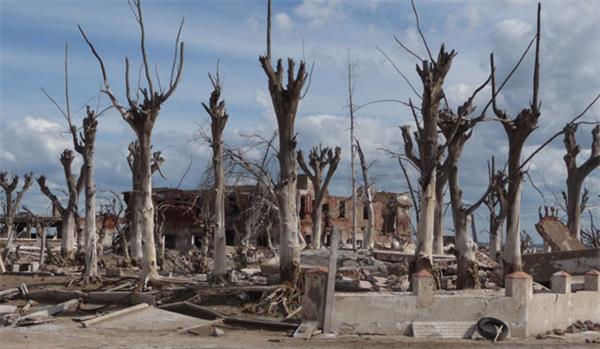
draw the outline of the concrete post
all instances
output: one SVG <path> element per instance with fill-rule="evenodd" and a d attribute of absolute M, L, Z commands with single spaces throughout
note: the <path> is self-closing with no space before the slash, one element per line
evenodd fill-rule
<path fill-rule="evenodd" d="M 584 289 L 587 291 L 593 291 L 600 292 L 600 272 L 597 270 L 592 270 L 588 272 L 587 272 L 584 277 Z"/>
<path fill-rule="evenodd" d="M 417 307 L 420 308 L 425 307 L 429 307 L 432 302 L 434 286 L 433 277 L 430 273 L 425 270 L 421 270 L 413 275 L 413 293 L 417 298 Z"/>
<path fill-rule="evenodd" d="M 305 274 L 304 295 L 302 305 L 302 315 L 301 317 L 303 322 L 317 322 L 317 328 L 322 328 L 324 319 L 325 301 L 327 279 L 328 269 L 324 267 L 318 267 L 307 271 Z"/>
<path fill-rule="evenodd" d="M 572 280 L 571 275 L 564 271 L 558 271 L 552 275 L 551 280 L 551 286 L 552 292 L 560 294 L 567 294 L 571 293 L 571 288 Z"/>
<path fill-rule="evenodd" d="M 505 287 L 505 295 L 514 299 L 520 304 L 524 304 L 530 300 L 533 296 L 533 282 L 532 278 L 529 274 L 522 272 L 514 272 L 506 276 Z"/>

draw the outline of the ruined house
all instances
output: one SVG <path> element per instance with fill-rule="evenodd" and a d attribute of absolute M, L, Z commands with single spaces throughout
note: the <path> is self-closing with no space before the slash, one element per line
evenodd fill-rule
<path fill-rule="evenodd" d="M 202 238 L 212 227 L 210 210 L 212 191 L 204 189 L 196 190 L 186 190 L 167 188 L 153 188 L 153 196 L 155 205 L 156 225 L 163 237 L 165 248 L 186 252 L 194 246 L 199 247 L 202 242 Z M 395 240 L 407 239 L 411 233 L 410 211 L 411 202 L 407 193 L 376 192 L 373 199 L 375 228 L 374 237 L 376 247 L 392 247 Z M 244 214 L 252 204 L 254 185 L 226 186 L 225 210 L 226 216 L 226 241 L 229 246 L 236 246 L 244 236 Z M 328 242 L 328 235 L 335 226 L 341 231 L 342 241 L 348 241 L 352 234 L 352 201 L 350 197 L 340 196 L 327 196 L 323 203 L 323 227 L 326 245 Z M 310 212 L 312 208 L 314 194 L 310 182 L 305 176 L 298 176 L 298 194 L 301 231 L 307 243 L 311 241 L 312 233 Z M 367 224 L 367 207 L 361 203 L 357 210 L 357 240 L 361 240 Z M 127 206 L 127 217 L 130 217 L 133 206 L 131 192 L 124 192 L 124 201 Z M 258 231 L 253 242 L 260 246 L 267 246 L 266 234 Z M 272 239 L 277 241 L 277 234 L 272 234 Z M 273 227 L 272 232 L 278 231 Z"/>

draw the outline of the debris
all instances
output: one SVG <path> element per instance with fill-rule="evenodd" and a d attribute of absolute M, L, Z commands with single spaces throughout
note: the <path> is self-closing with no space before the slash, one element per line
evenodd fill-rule
<path fill-rule="evenodd" d="M 149 305 L 145 303 L 142 303 L 123 309 L 101 316 L 87 320 L 81 322 L 82 327 L 86 327 L 86 328 L 104 321 L 128 314 L 145 309 L 149 307 Z"/>
<path fill-rule="evenodd" d="M 57 315 L 63 312 L 76 307 L 80 301 L 76 299 L 72 299 L 67 301 L 48 308 L 43 310 L 37 311 L 33 313 L 23 316 L 19 318 L 15 322 L 17 326 L 22 326 L 36 324 L 41 323 L 38 321 L 47 322 L 45 319 L 46 318 Z"/>
<path fill-rule="evenodd" d="M 555 216 L 544 216 L 535 226 L 538 232 L 547 244 L 551 247 L 553 251 L 572 251 L 585 249 L 585 246 L 578 240 L 572 237 L 567 227 Z"/>

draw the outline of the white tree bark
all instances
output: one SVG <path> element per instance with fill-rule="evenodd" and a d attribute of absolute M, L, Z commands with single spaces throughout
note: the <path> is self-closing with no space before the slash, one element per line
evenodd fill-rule
<path fill-rule="evenodd" d="M 213 272 L 215 276 L 224 276 L 227 271 L 226 244 L 225 215 L 225 177 L 223 163 L 223 133 L 228 117 L 226 110 L 224 101 L 220 101 L 222 87 L 218 68 L 215 76 L 209 75 L 213 88 L 208 106 L 203 103 L 203 106 L 211 118 L 211 133 L 212 137 L 210 144 L 213 150 L 212 165 L 214 173 L 214 213 L 213 217 L 215 225 L 213 247 L 214 245 L 214 270 Z"/>

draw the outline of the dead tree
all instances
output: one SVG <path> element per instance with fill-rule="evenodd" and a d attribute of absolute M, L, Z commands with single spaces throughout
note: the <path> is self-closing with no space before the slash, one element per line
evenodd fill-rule
<path fill-rule="evenodd" d="M 275 69 L 271 63 L 270 48 L 270 38 L 268 38 L 267 56 L 259 56 L 259 60 L 268 80 L 269 90 L 277 120 L 279 141 L 278 158 L 280 167 L 279 180 L 276 191 L 279 209 L 280 245 L 280 272 L 282 281 L 296 282 L 299 276 L 300 260 L 300 240 L 299 223 L 296 200 L 297 186 L 297 169 L 295 148 L 296 148 L 295 120 L 304 85 L 308 77 L 305 67 L 305 63 L 302 60 L 296 73 L 294 59 L 288 58 L 287 66 L 287 84 L 284 86 L 284 70 L 282 60 L 278 60 Z M 269 1 L 268 31 L 270 35 L 270 13 L 271 1 Z"/>
<path fill-rule="evenodd" d="M 77 179 L 72 172 L 72 164 L 75 158 L 73 151 L 69 149 L 65 149 L 61 155 L 60 161 L 63 168 L 67 185 L 68 199 L 66 205 L 63 205 L 57 197 L 46 184 L 46 177 L 43 175 L 36 179 L 41 191 L 52 203 L 53 207 L 57 208 L 61 217 L 61 253 L 64 259 L 71 259 L 76 251 L 76 239 L 75 234 L 78 216 L 78 207 L 79 195 L 82 189 L 84 181 L 83 167 Z"/>
<path fill-rule="evenodd" d="M 421 64 L 415 67 L 423 87 L 422 94 L 417 93 L 416 90 L 403 74 L 401 74 L 421 100 L 421 107 L 416 109 L 410 99 L 408 103 L 415 121 L 417 130 L 414 135 L 418 148 L 416 153 L 409 125 L 401 127 L 405 153 L 406 157 L 418 168 L 420 175 L 420 211 L 417 229 L 417 245 L 415 253 L 415 259 L 411 266 L 411 271 L 427 270 L 432 271 L 433 265 L 433 247 L 436 200 L 436 190 L 437 168 L 441 152 L 438 146 L 438 124 L 440 116 L 440 103 L 444 98 L 443 83 L 456 54 L 454 50 L 447 52 L 443 43 L 435 60 L 420 26 L 418 14 L 414 2 L 411 1 L 417 27 L 429 58 L 422 58 L 409 49 L 396 38 L 400 46 L 419 60 Z"/>
<path fill-rule="evenodd" d="M 130 142 L 128 149 L 129 153 L 127 158 L 128 164 L 132 174 L 132 184 L 131 211 L 130 226 L 129 230 L 131 238 L 131 252 L 133 263 L 138 264 L 142 260 L 143 254 L 143 235 L 142 231 L 143 225 L 143 211 L 138 208 L 143 207 L 141 200 L 141 183 L 139 174 L 140 158 L 140 149 L 138 141 Z M 161 166 L 164 164 L 165 160 L 162 156 L 160 151 L 152 152 L 151 165 L 151 171 L 152 175 L 157 172 L 164 178 L 160 170 Z"/>
<path fill-rule="evenodd" d="M 14 242 L 15 237 L 14 226 L 14 219 L 18 211 L 25 194 L 32 184 L 32 173 L 25 174 L 23 184 L 20 191 L 16 191 L 19 183 L 19 175 L 14 175 L 9 177 L 6 171 L 0 171 L 0 188 L 2 188 L 5 197 L 4 208 L 4 225 L 5 235 L 7 236 L 7 240 L 4 253 L 4 257 L 0 256 L 0 258 L 6 259 Z"/>
<path fill-rule="evenodd" d="M 112 91 L 103 61 L 81 27 L 79 27 L 81 34 L 99 63 L 103 79 L 103 92 L 108 95 L 113 105 L 135 133 L 137 138 L 137 145 L 138 166 L 133 167 L 135 181 L 139 182 L 139 188 L 133 188 L 135 193 L 139 196 L 136 209 L 141 218 L 139 222 L 142 234 L 142 269 L 141 280 L 150 280 L 159 278 L 157 267 L 156 249 L 154 235 L 154 205 L 152 199 L 152 174 L 153 156 L 151 144 L 152 132 L 162 105 L 174 92 L 181 78 L 183 67 L 183 56 L 184 44 L 179 42 L 183 20 L 180 25 L 175 44 L 175 51 L 168 88 L 164 91 L 159 80 L 158 89 L 155 89 L 145 45 L 145 30 L 140 0 L 132 0 L 135 18 L 140 28 L 142 64 L 146 80 L 146 87 L 137 89 L 135 99 L 132 95 L 129 78 L 129 59 L 125 58 L 125 88 L 128 107 L 122 105 Z M 140 99 L 139 92 L 144 96 Z"/>
<path fill-rule="evenodd" d="M 36 179 L 43 194 L 49 198 L 52 203 L 53 207 L 57 208 L 61 216 L 61 253 L 64 258 L 71 259 L 76 251 L 76 240 L 75 233 L 79 224 L 78 219 L 78 215 L 79 197 L 84 185 L 84 175 L 85 165 L 81 167 L 78 178 L 72 173 L 72 165 L 75 158 L 73 151 L 70 149 L 65 149 L 61 155 L 60 161 L 64 171 L 67 188 L 68 197 L 66 205 L 63 205 L 59 199 L 52 192 L 46 184 L 46 179 L 43 175 Z M 68 77 L 68 43 L 65 47 L 64 74 L 66 109 L 61 108 L 57 102 L 42 88 L 42 91 L 59 110 L 63 115 L 67 121 L 67 125 L 71 134 L 73 133 L 72 116 L 70 104 Z M 73 146 L 76 147 L 77 135 L 73 136 Z"/>
<path fill-rule="evenodd" d="M 312 183 L 315 197 L 311 213 L 313 237 L 313 248 L 320 249 L 322 241 L 322 227 L 321 223 L 322 215 L 322 205 L 328 190 L 328 186 L 340 161 L 341 148 L 336 146 L 335 151 L 328 147 L 323 148 L 320 146 L 311 148 L 308 158 L 309 162 L 307 166 L 302 150 L 298 150 L 297 155 L 297 160 L 300 167 Z M 323 179 L 325 167 L 327 171 Z"/>
<path fill-rule="evenodd" d="M 578 166 L 577 163 L 577 157 L 581 150 L 576 140 L 577 123 L 568 123 L 564 129 L 564 143 L 566 151 L 564 159 L 567 169 L 567 191 L 562 193 L 565 200 L 567 212 L 567 225 L 572 237 L 580 240 L 581 224 L 581 215 L 585 208 L 585 194 L 582 198 L 581 193 L 585 179 L 592 171 L 600 166 L 600 125 L 596 125 L 592 132 L 591 154 L 585 162 Z"/>
<path fill-rule="evenodd" d="M 356 146 L 359 157 L 363 179 L 364 204 L 367 209 L 367 217 L 368 219 L 366 233 L 363 237 L 362 244 L 362 249 L 372 249 L 374 240 L 373 241 L 374 229 L 374 213 L 372 191 L 372 186 L 369 179 L 368 170 L 368 166 L 362 149 L 358 140 L 356 140 Z"/>
<path fill-rule="evenodd" d="M 490 245 L 489 256 L 499 262 L 501 258 L 502 250 L 502 229 L 506 216 L 506 179 L 504 173 L 500 171 L 496 172 L 495 165 L 495 160 L 493 157 L 489 169 L 489 185 L 493 185 L 493 189 L 489 192 L 487 197 L 484 202 L 489 211 L 489 243 Z M 494 183 L 494 174 L 496 174 L 496 179 Z"/>
<path fill-rule="evenodd" d="M 97 263 L 97 242 L 96 219 L 96 191 L 94 175 L 94 162 L 95 144 L 98 114 L 87 105 L 86 112 L 86 116 L 83 120 L 82 132 L 77 133 L 77 128 L 68 119 L 75 150 L 83 157 L 83 166 L 85 193 L 85 228 L 84 232 L 85 238 L 85 268 L 83 276 L 84 280 L 93 280 L 99 278 Z"/>
<path fill-rule="evenodd" d="M 219 101 L 221 94 L 222 87 L 218 67 L 214 78 L 209 72 L 209 78 L 213 87 L 208 105 L 201 103 L 210 117 L 211 125 L 211 133 L 212 137 L 210 143 L 213 150 L 212 164 L 212 168 L 214 172 L 214 222 L 215 226 L 213 246 L 214 250 L 214 270 L 213 272 L 215 276 L 224 276 L 227 270 L 225 228 L 225 179 L 223 161 L 223 131 L 228 119 L 224 100 Z"/>
<path fill-rule="evenodd" d="M 350 59 L 350 54 L 348 51 L 347 66 L 348 98 L 348 105 L 350 121 L 350 139 L 351 161 L 351 184 L 352 196 L 351 194 L 352 202 L 352 247 L 355 251 L 357 247 L 356 235 L 357 237 L 357 200 L 355 158 L 356 158 L 356 148 L 354 132 L 355 128 L 355 120 L 354 113 L 356 109 L 354 104 L 353 93 L 354 89 L 353 80 L 353 65 Z"/>
<path fill-rule="evenodd" d="M 507 210 L 506 222 L 507 226 L 506 241 L 503 256 L 505 275 L 522 269 L 520 242 L 520 219 L 521 197 L 523 182 L 523 172 L 521 160 L 522 152 L 525 142 L 530 134 L 537 128 L 540 115 L 539 90 L 540 62 L 539 52 L 540 48 L 540 21 L 541 5 L 538 3 L 537 22 L 537 30 L 535 38 L 536 47 L 533 80 L 533 97 L 530 105 L 519 112 L 514 118 L 510 118 L 505 111 L 498 108 L 496 102 L 497 95 L 494 70 L 495 70 L 493 54 L 490 55 L 492 78 L 492 106 L 495 114 L 502 124 L 509 141 L 508 158 L 508 188 L 506 200 Z"/>
<path fill-rule="evenodd" d="M 471 137 L 475 126 L 484 119 L 484 114 L 473 118 L 469 116 L 476 110 L 473 105 L 474 97 L 488 84 L 489 78 L 476 89 L 466 102 L 457 108 L 456 112 L 447 107 L 440 111 L 439 127 L 446 140 L 447 157 L 444 164 L 448 179 L 455 236 L 455 243 L 457 254 L 457 288 L 461 289 L 479 287 L 477 260 L 474 256 L 478 249 L 469 232 L 469 224 L 473 213 L 483 202 L 494 186 L 495 177 L 484 195 L 472 205 L 465 205 L 459 179 L 459 163 L 465 144 Z"/>
<path fill-rule="evenodd" d="M 448 52 L 442 44 L 437 60 L 423 60 L 421 67 L 417 66 L 417 72 L 423 85 L 423 95 L 419 119 L 411 101 L 410 103 L 415 117 L 421 121 L 417 123 L 417 130 L 415 137 L 418 147 L 418 156 L 415 152 L 409 126 L 402 127 L 402 134 L 404 142 L 406 156 L 419 168 L 421 189 L 420 216 L 417 229 L 417 246 L 414 270 L 432 269 L 432 255 L 436 200 L 436 186 L 437 166 L 439 154 L 437 134 L 437 126 L 439 121 L 440 101 L 444 98 L 443 83 L 446 75 L 450 68 L 453 59 L 456 54 L 454 50 Z"/>

